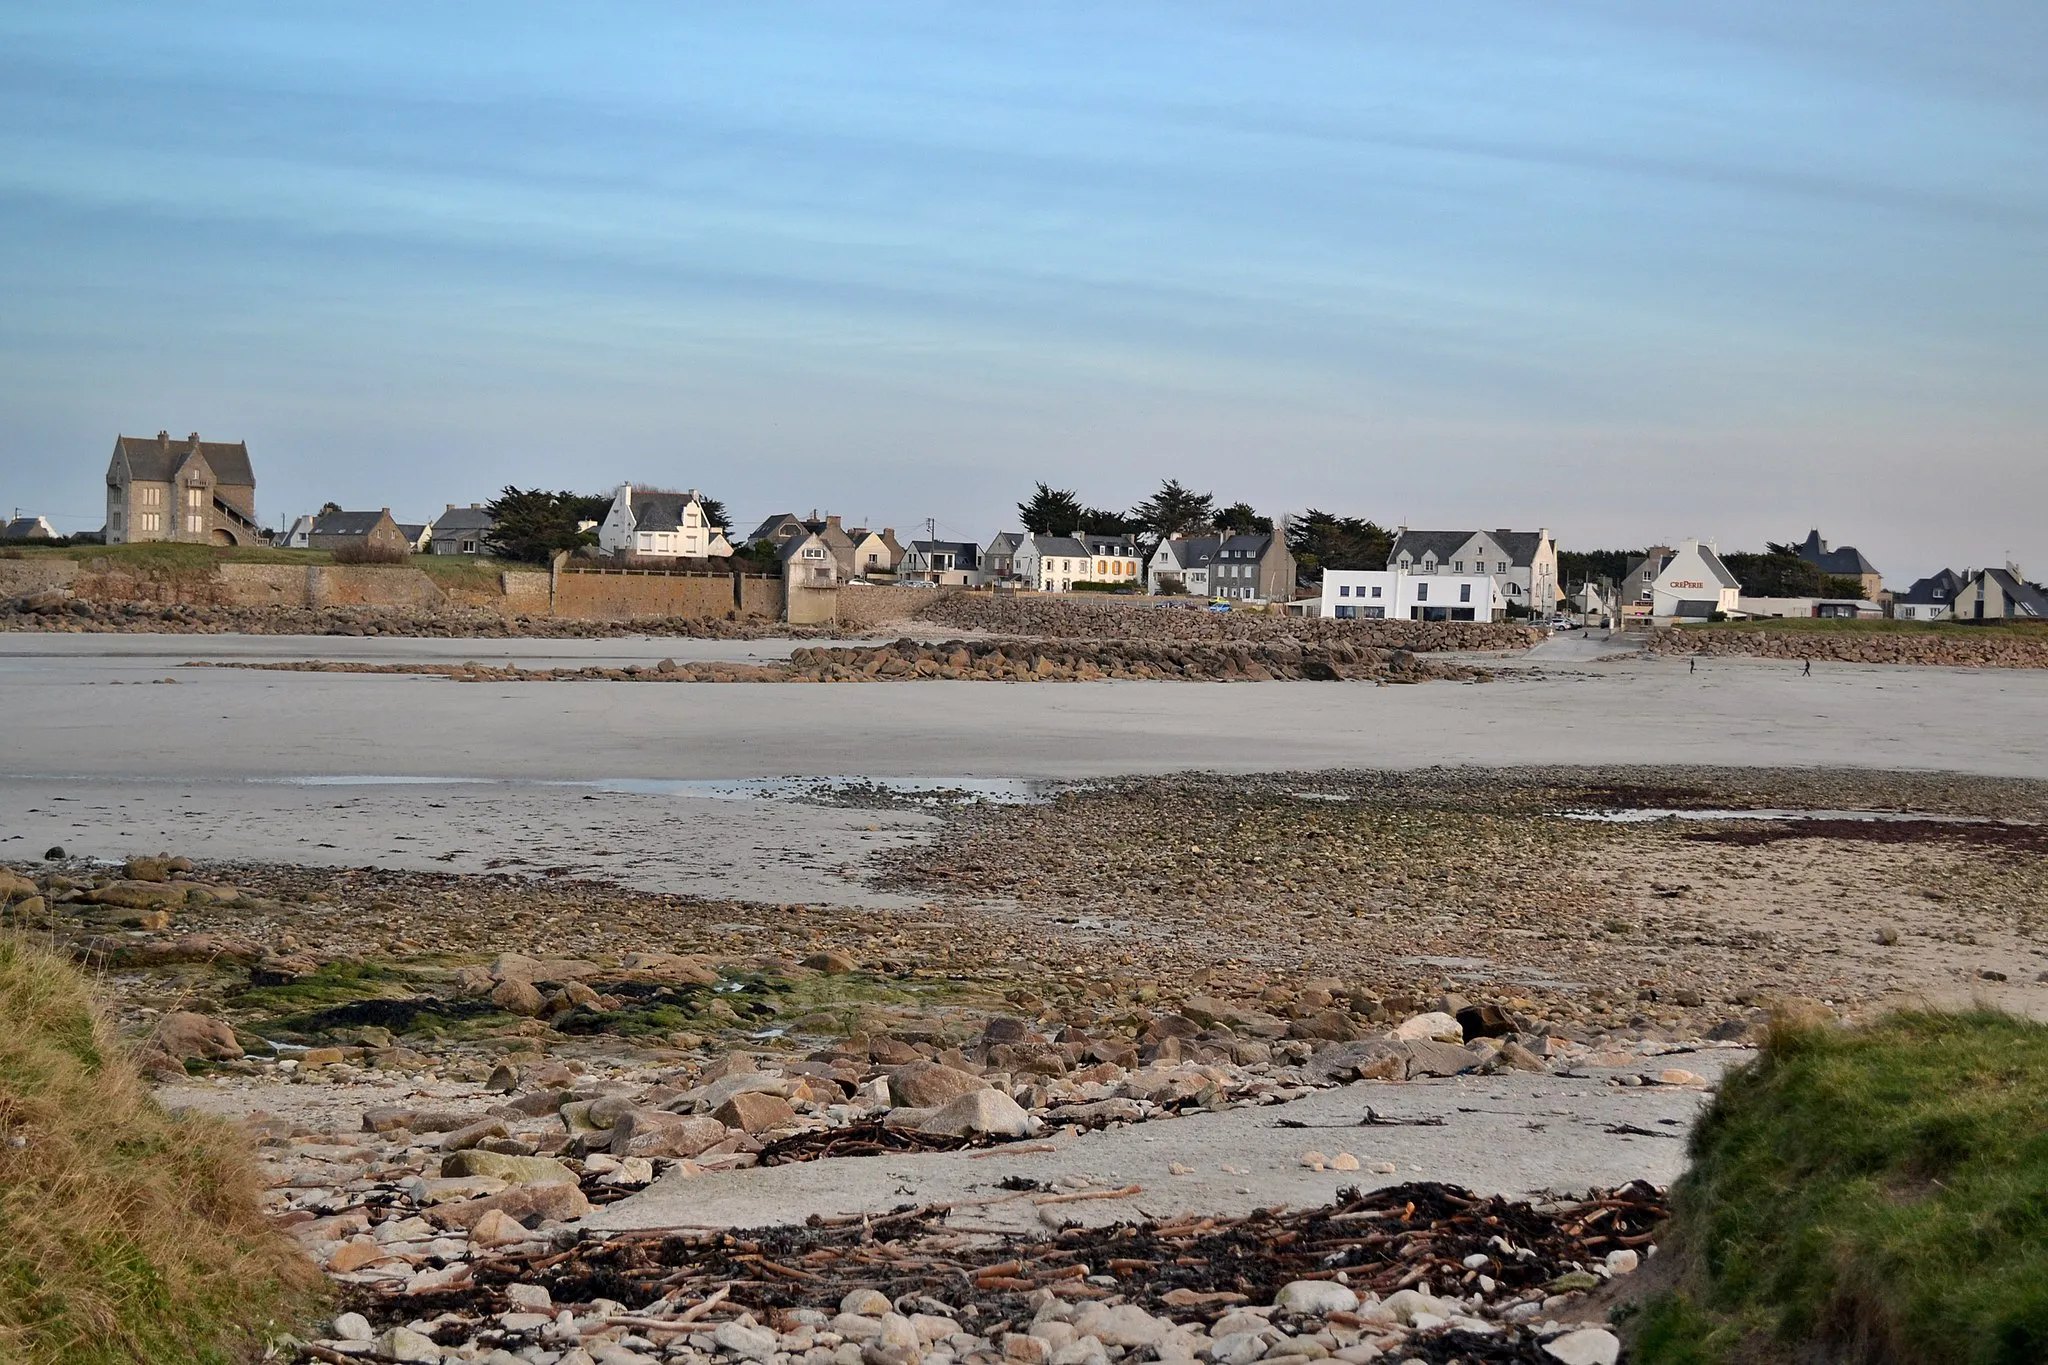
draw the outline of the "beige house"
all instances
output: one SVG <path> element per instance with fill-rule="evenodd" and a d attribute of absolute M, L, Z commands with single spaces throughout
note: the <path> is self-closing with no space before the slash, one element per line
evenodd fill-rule
<path fill-rule="evenodd" d="M 260 542 L 254 498 L 255 481 L 245 443 L 202 442 L 197 432 L 178 442 L 161 430 L 154 439 L 118 436 L 107 474 L 106 543 L 111 544 L 163 541 L 234 546 Z"/>
<path fill-rule="evenodd" d="M 317 551 L 337 551 L 361 548 L 384 553 L 409 554 L 413 548 L 406 534 L 392 516 L 388 507 L 377 511 L 342 511 L 315 516 L 308 538 L 308 548 Z"/>

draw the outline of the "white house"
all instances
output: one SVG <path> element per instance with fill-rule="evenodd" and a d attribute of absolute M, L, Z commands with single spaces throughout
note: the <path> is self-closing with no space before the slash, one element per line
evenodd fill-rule
<path fill-rule="evenodd" d="M 1652 620 L 1706 620 L 1716 613 L 1731 615 L 1740 613 L 1740 583 L 1721 560 L 1712 544 L 1697 540 L 1683 541 L 1648 584 Z"/>
<path fill-rule="evenodd" d="M 1423 574 L 1452 574 L 1485 573 L 1498 581 L 1503 599 L 1538 616 L 1553 613 L 1562 594 L 1559 589 L 1556 541 L 1546 527 L 1529 533 L 1502 529 L 1490 531 L 1412 531 L 1402 526 L 1397 532 L 1388 559 L 1388 568 Z"/>
<path fill-rule="evenodd" d="M 785 541 L 777 551 L 786 585 L 791 588 L 822 588 L 835 586 L 840 580 L 838 560 L 829 544 L 818 533 L 806 531 Z"/>
<path fill-rule="evenodd" d="M 635 489 L 630 483 L 621 485 L 598 531 L 600 551 L 610 554 L 627 553 L 641 556 L 677 558 L 729 557 L 733 553 L 725 528 L 709 524 L 698 491 L 679 492 Z"/>
<path fill-rule="evenodd" d="M 1948 619 L 1954 614 L 1955 604 L 1965 585 L 1965 577 L 1946 567 L 1935 574 L 1918 580 L 1905 592 L 1892 598 L 1893 615 L 1898 619 L 1924 621 Z"/>
<path fill-rule="evenodd" d="M 1209 597 L 1211 567 L 1222 544 L 1222 536 L 1176 537 L 1162 540 L 1151 557 L 1147 567 L 1147 588 L 1153 595 L 1176 590 L 1200 597 Z"/>
<path fill-rule="evenodd" d="M 301 549 L 308 549 L 315 519 L 314 514 L 301 514 L 294 521 L 291 526 L 276 543 L 280 548 Z"/>
<path fill-rule="evenodd" d="M 1378 570 L 1324 570 L 1319 615 L 1327 619 L 1387 619 L 1433 621 L 1494 621 L 1503 611 L 1504 599 L 1496 580 L 1489 574 L 1418 573 L 1399 569 Z"/>

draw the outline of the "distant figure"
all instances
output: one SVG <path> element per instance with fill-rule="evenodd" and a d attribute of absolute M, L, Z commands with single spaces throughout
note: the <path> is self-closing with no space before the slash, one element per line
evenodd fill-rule
<path fill-rule="evenodd" d="M 1804 664 L 1802 676 L 1810 676 L 1812 669 L 1812 663 L 1811 659 L 1807 659 Z"/>
<path fill-rule="evenodd" d="M 1696 674 L 1697 663 L 1696 658 L 1689 658 L 1689 674 Z"/>

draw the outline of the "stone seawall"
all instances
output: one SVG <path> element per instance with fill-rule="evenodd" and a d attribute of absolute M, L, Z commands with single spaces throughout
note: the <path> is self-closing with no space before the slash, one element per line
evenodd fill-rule
<path fill-rule="evenodd" d="M 780 579 L 743 576 L 736 581 L 732 575 L 701 575 L 576 569 L 562 572 L 555 581 L 553 614 L 567 618 L 619 620 L 650 617 L 753 618 L 777 619 L 782 615 L 782 584 Z"/>
<path fill-rule="evenodd" d="M 1246 611 L 1213 612 L 1196 605 L 1158 605 L 1174 599 L 1097 600 L 1053 595 L 1009 596 L 956 592 L 925 603 L 917 612 L 917 620 L 998 634 L 1062 640 L 1106 639 L 1163 642 L 1295 642 L 1430 651 L 1487 651 L 1527 649 L 1543 638 L 1541 632 L 1523 626 L 1500 623 L 1326 620 Z"/>
<path fill-rule="evenodd" d="M 1677 628 L 1658 631 L 1650 646 L 1664 654 L 1707 656 L 1746 656 L 1781 659 L 1972 668 L 2048 668 L 2048 624 L 2038 625 L 1973 625 L 1919 630 L 1904 628 L 1857 630 L 1746 630 L 1717 627 L 1704 629 Z"/>

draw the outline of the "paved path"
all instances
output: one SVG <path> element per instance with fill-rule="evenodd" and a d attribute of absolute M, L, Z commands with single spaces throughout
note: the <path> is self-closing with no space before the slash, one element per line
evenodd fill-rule
<path fill-rule="evenodd" d="M 1237 1216 L 1262 1206 L 1319 1206 L 1346 1185 L 1367 1188 L 1427 1178 L 1515 1197 L 1617 1185 L 1638 1177 L 1666 1185 L 1684 1169 L 1684 1136 L 1709 1097 L 1698 1089 L 1610 1087 L 1602 1070 L 1583 1080 L 1521 1074 L 1398 1084 L 1367 1082 L 1320 1092 L 1285 1105 L 1190 1116 L 1053 1139 L 1054 1151 L 1001 1150 L 995 1157 L 963 1152 L 832 1160 L 684 1178 L 671 1177 L 590 1217 L 588 1225 L 605 1229 L 711 1226 L 748 1227 L 800 1223 L 812 1215 L 879 1213 L 910 1203 L 1001 1200 L 956 1212 L 951 1225 L 1011 1230 L 1044 1226 L 1030 1196 L 1008 1199 L 999 1182 L 1014 1174 L 1048 1183 L 1080 1175 L 1095 1189 L 1143 1188 L 1131 1198 L 1057 1204 L 1058 1216 L 1093 1224 L 1193 1212 Z M 1669 1064 L 1712 1078 L 1750 1052 L 1720 1049 L 1647 1061 L 1632 1071 L 1653 1074 Z M 1356 1155 L 1366 1169 L 1349 1173 L 1305 1168 L 1300 1157 L 1309 1150 Z M 1384 1118 L 1441 1118 L 1442 1126 L 1356 1126 L 1369 1107 Z M 1372 1172 L 1376 1162 L 1394 1162 L 1393 1174 Z M 1172 1162 L 1193 1168 L 1188 1176 L 1170 1174 Z M 1281 1119 L 1314 1126 L 1283 1129 Z"/>

